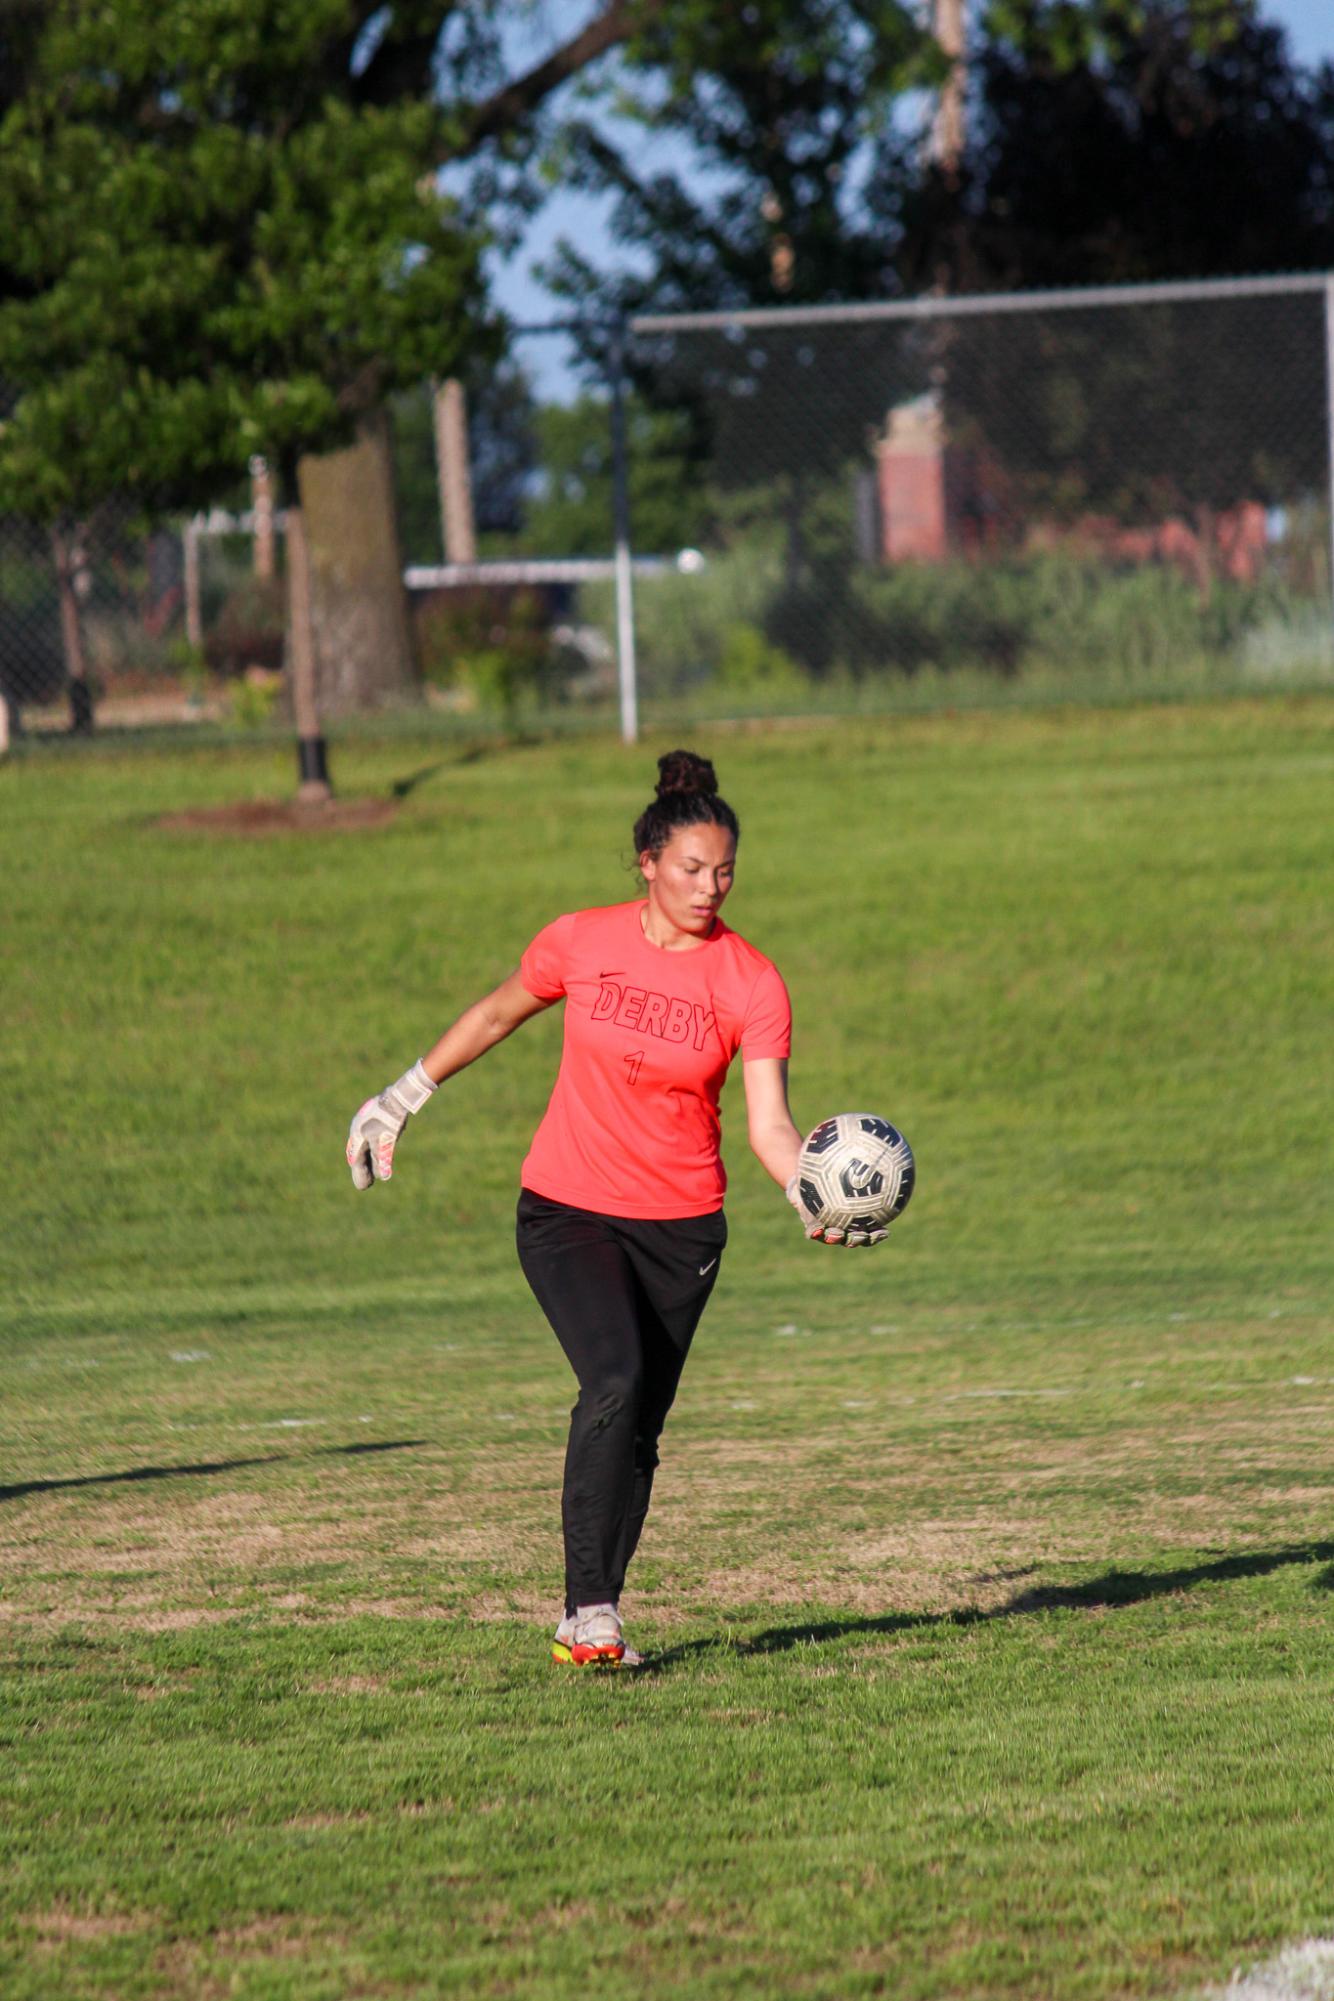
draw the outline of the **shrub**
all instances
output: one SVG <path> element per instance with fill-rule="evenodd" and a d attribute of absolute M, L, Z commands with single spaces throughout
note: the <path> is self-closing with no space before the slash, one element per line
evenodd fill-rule
<path fill-rule="evenodd" d="M 212 672 L 230 677 L 240 676 L 253 665 L 274 673 L 282 669 L 285 644 L 285 593 L 281 578 L 261 578 L 246 574 L 232 582 L 207 630 L 204 643 L 205 661 Z"/>
<path fill-rule="evenodd" d="M 558 699 L 563 692 L 561 658 L 548 635 L 546 607 L 540 594 L 527 588 L 477 587 L 436 591 L 418 600 L 412 611 L 422 676 L 432 685 L 453 691 L 462 707 L 512 714 L 528 699 Z"/>
<path fill-rule="evenodd" d="M 739 621 L 724 629 L 715 678 L 716 684 L 730 692 L 745 696 L 760 695 L 769 696 L 798 691 L 805 685 L 805 677 L 795 660 L 781 648 L 771 643 L 757 626 Z"/>

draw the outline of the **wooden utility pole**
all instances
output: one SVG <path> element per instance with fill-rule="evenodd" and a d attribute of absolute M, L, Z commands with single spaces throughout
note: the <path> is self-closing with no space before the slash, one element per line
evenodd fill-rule
<path fill-rule="evenodd" d="M 941 90 L 931 137 L 932 156 L 949 182 L 956 182 L 962 165 L 966 139 L 966 64 L 965 0 L 933 0 L 932 32 L 951 68 Z"/>
<path fill-rule="evenodd" d="M 57 580 L 61 636 L 70 708 L 70 729 L 76 733 L 86 733 L 93 728 L 93 704 L 81 623 L 80 598 L 87 593 L 89 582 L 86 552 L 82 536 L 77 526 L 53 528 L 52 538 Z"/>
<path fill-rule="evenodd" d="M 784 219 L 782 203 L 776 192 L 770 188 L 764 195 L 761 206 L 761 214 L 771 230 L 770 247 L 770 273 L 772 288 L 780 295 L 788 293 L 792 287 L 795 264 L 794 248 L 790 234 L 780 227 Z"/>
<path fill-rule="evenodd" d="M 305 804 L 322 804 L 331 797 L 325 740 L 322 733 L 318 697 L 311 575 L 304 508 L 294 500 L 287 508 L 287 568 L 289 673 L 298 742 L 299 782 L 298 800 Z"/>
<path fill-rule="evenodd" d="M 433 416 L 441 513 L 443 554 L 446 563 L 471 564 L 477 561 L 476 539 L 471 484 L 467 412 L 464 387 L 456 377 L 433 386 Z"/>
<path fill-rule="evenodd" d="M 273 484 L 267 461 L 262 455 L 254 455 L 250 461 L 253 526 L 253 567 L 255 578 L 267 580 L 273 577 L 275 570 L 275 534 Z"/>

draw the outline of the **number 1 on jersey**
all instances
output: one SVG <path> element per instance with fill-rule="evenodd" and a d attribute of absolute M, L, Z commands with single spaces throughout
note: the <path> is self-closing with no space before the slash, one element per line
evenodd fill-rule
<path fill-rule="evenodd" d="M 629 1066 L 629 1082 L 632 1087 L 637 1084 L 645 1052 L 641 1050 L 625 1056 L 622 1060 Z"/>

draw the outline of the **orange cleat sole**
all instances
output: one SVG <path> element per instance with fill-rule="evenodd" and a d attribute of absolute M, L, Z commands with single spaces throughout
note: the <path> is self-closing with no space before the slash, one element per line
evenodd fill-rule
<path fill-rule="evenodd" d="M 599 1648 L 582 1645 L 567 1644 L 561 1641 L 553 1641 L 551 1655 L 553 1663 L 581 1667 L 620 1667 L 625 1651 L 623 1643 L 613 1647 Z"/>

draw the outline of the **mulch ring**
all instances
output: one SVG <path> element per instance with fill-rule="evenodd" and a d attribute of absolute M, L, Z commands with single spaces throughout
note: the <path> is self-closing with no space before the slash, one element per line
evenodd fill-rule
<path fill-rule="evenodd" d="M 152 823 L 156 829 L 173 833 L 196 833 L 257 838 L 296 833 L 326 833 L 364 830 L 385 824 L 396 816 L 401 802 L 392 798 L 337 798 L 310 804 L 293 799 L 240 801 L 216 807 L 170 813 L 157 817 Z"/>

